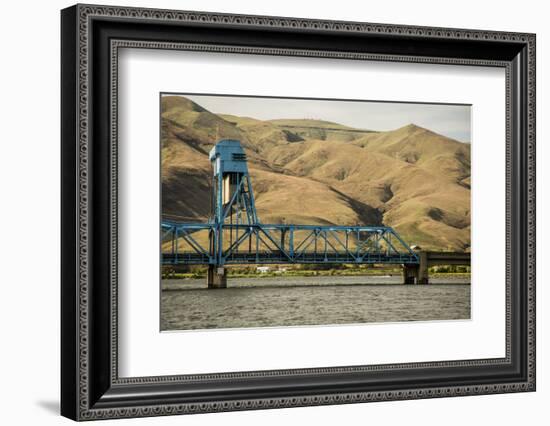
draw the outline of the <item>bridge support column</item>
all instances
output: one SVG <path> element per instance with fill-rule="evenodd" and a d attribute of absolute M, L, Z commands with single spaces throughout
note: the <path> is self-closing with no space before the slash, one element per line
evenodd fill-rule
<path fill-rule="evenodd" d="M 418 272 L 418 265 L 410 265 L 406 264 L 402 266 L 403 278 L 403 284 L 414 284 L 417 282 Z"/>
<path fill-rule="evenodd" d="M 428 253 L 425 251 L 419 251 L 418 254 L 419 259 L 417 284 L 428 284 L 429 282 L 428 267 Z"/>
<path fill-rule="evenodd" d="M 226 268 L 215 265 L 209 265 L 207 275 L 207 284 L 209 289 L 227 288 L 227 272 Z"/>
<path fill-rule="evenodd" d="M 417 253 L 419 260 L 419 264 L 407 264 L 403 265 L 403 284 L 429 284 L 428 261 L 428 253 L 424 251 L 418 251 Z"/>

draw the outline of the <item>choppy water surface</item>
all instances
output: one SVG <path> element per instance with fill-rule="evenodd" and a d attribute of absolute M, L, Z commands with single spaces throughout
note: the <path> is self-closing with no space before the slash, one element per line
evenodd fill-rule
<path fill-rule="evenodd" d="M 162 281 L 161 330 L 175 330 L 277 326 L 318 325 L 398 321 L 470 319 L 470 287 L 468 279 L 454 277 L 434 278 L 431 285 L 401 285 L 401 277 L 346 276 L 318 277 L 239 278 L 228 280 L 228 289 L 208 290 L 204 279 L 166 280 Z"/>

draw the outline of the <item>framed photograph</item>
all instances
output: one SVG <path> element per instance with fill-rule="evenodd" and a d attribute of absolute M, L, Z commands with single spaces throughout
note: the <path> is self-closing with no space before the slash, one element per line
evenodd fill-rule
<path fill-rule="evenodd" d="M 150 416 L 529 391 L 535 391 L 535 34 L 115 7 L 77 5 L 61 11 L 62 97 L 62 342 L 61 413 L 75 420 Z"/>

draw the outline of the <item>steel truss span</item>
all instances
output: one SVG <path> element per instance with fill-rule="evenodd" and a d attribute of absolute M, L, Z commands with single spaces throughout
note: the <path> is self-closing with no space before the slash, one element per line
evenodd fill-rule
<path fill-rule="evenodd" d="M 288 225 L 266 224 L 244 225 L 226 225 L 219 227 L 214 224 L 181 224 L 164 222 L 162 225 L 163 241 L 170 243 L 170 249 L 162 253 L 163 264 L 253 264 L 308 263 L 413 264 L 419 263 L 417 254 L 412 251 L 393 229 L 388 227 Z M 201 242 L 208 236 L 207 242 L 216 240 L 221 233 L 227 242 L 220 251 L 211 250 Z"/>

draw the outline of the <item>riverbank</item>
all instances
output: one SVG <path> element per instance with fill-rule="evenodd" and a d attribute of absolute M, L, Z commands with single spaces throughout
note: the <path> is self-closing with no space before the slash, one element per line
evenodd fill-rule
<path fill-rule="evenodd" d="M 372 277 L 385 276 L 401 276 L 402 272 L 400 269 L 356 269 L 339 269 L 317 270 L 298 270 L 259 272 L 249 272 L 233 271 L 229 268 L 227 274 L 228 278 L 253 278 L 262 279 L 278 277 L 300 277 L 353 276 L 368 276 Z M 206 272 L 200 272 L 178 273 L 164 273 L 161 278 L 164 280 L 199 279 L 206 278 Z M 430 278 L 437 277 L 446 277 L 465 278 L 470 279 L 472 273 L 468 272 L 441 272 L 429 271 Z"/>

